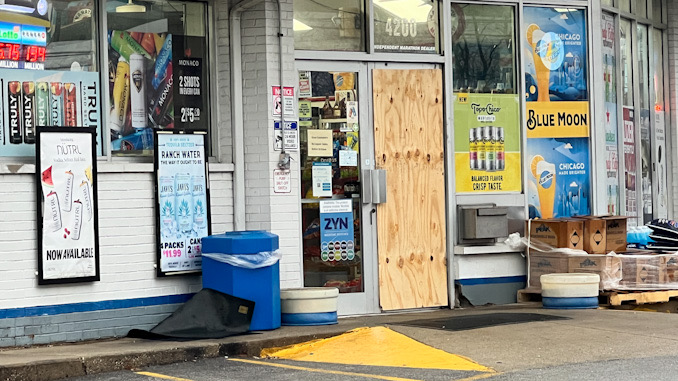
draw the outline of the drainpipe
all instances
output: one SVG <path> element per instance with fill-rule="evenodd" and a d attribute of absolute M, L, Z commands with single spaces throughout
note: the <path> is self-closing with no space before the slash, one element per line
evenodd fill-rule
<path fill-rule="evenodd" d="M 281 0 L 277 0 L 278 14 L 278 33 L 279 55 L 279 78 L 281 98 L 281 103 L 280 126 L 283 137 L 283 140 L 281 146 L 281 155 L 279 163 L 279 167 L 282 169 L 289 169 L 289 166 L 285 167 L 285 163 L 289 164 L 289 159 L 286 154 L 284 141 L 285 121 L 284 106 L 285 102 L 284 87 L 284 72 L 283 49 L 283 29 L 282 25 L 283 17 Z"/>
<path fill-rule="evenodd" d="M 232 6 L 229 14 L 230 56 L 231 104 L 232 144 L 234 170 L 233 180 L 234 214 L 234 230 L 241 231 L 246 229 L 245 163 L 244 146 L 243 88 L 242 65 L 241 26 L 241 13 L 245 10 L 263 2 L 263 0 L 244 0 Z"/>

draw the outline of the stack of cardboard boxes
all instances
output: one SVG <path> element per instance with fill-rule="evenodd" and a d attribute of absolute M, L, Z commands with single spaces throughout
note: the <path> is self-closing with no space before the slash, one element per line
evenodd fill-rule
<path fill-rule="evenodd" d="M 627 224 L 626 217 L 614 216 L 584 216 L 576 218 L 546 219 L 529 220 L 526 225 L 526 235 L 531 244 L 528 250 L 528 287 L 532 289 L 541 289 L 540 275 L 552 273 L 593 273 L 601 275 L 600 289 L 647 289 L 678 288 L 678 255 L 662 255 L 645 251 L 627 249 Z"/>

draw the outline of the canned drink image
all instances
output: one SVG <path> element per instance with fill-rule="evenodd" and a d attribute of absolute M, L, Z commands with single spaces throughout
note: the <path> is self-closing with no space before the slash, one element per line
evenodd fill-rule
<path fill-rule="evenodd" d="M 483 139 L 487 141 L 486 146 L 486 152 L 485 159 L 486 157 L 485 171 L 496 171 L 496 149 L 495 145 L 496 141 L 496 127 L 488 126 L 484 128 L 484 134 Z"/>
<path fill-rule="evenodd" d="M 478 143 L 476 139 L 476 129 L 472 127 L 469 131 L 469 152 L 470 170 L 478 170 Z"/>
<path fill-rule="evenodd" d="M 74 177 L 73 173 L 69 170 L 70 171 L 65 172 L 64 193 L 63 191 L 64 197 L 64 201 L 62 205 L 62 210 L 69 212 L 71 211 L 73 195 L 73 187 Z"/>
<path fill-rule="evenodd" d="M 83 204 L 78 200 L 73 202 L 74 208 L 73 206 L 74 211 L 73 215 L 71 236 L 70 234 L 71 240 L 79 240 L 82 226 L 83 214 Z"/>
<path fill-rule="evenodd" d="M 51 82 L 50 85 L 50 120 L 51 118 L 50 126 L 62 126 L 64 122 L 63 121 L 63 84 L 59 82 Z"/>
<path fill-rule="evenodd" d="M 35 144 L 35 83 L 31 82 L 22 82 L 22 120 L 24 132 L 24 143 L 29 144 Z"/>
<path fill-rule="evenodd" d="M 20 112 L 22 103 L 21 96 L 21 83 L 18 81 L 10 81 L 8 84 L 8 119 L 10 134 L 9 138 L 10 144 L 21 144 L 23 141 L 23 132 L 21 124 L 21 119 Z"/>
<path fill-rule="evenodd" d="M 155 125 L 160 127 L 164 126 L 163 121 L 170 111 L 170 106 L 173 100 L 173 78 L 172 74 L 173 68 L 171 61 L 167 68 L 167 75 L 165 79 L 158 89 L 158 91 L 152 103 L 151 119 Z"/>
<path fill-rule="evenodd" d="M 87 181 L 83 181 L 80 185 L 80 194 L 82 198 L 83 207 L 88 221 L 92 220 L 93 214 L 93 206 L 92 202 L 90 186 Z"/>
<path fill-rule="evenodd" d="M 130 102 L 131 124 L 133 128 L 138 129 L 147 128 L 147 115 L 146 82 L 145 61 L 144 57 L 138 54 L 132 54 L 130 57 Z"/>
<path fill-rule="evenodd" d="M 191 188 L 191 176 L 187 174 L 176 174 L 175 179 L 176 209 L 176 220 L 179 231 L 186 233 L 191 231 L 193 227 L 193 204 Z"/>
<path fill-rule="evenodd" d="M 165 236 L 169 236 L 172 231 L 174 230 L 176 209 L 175 188 L 174 178 L 170 176 L 161 176 L 159 180 L 160 225 Z"/>
<path fill-rule="evenodd" d="M 476 134 L 478 145 L 477 164 L 478 162 L 477 169 L 480 170 L 486 170 L 486 158 L 487 148 L 489 144 L 489 137 L 486 141 L 485 136 L 486 136 L 485 132 L 488 127 L 476 127 Z"/>
<path fill-rule="evenodd" d="M 63 83 L 64 101 L 64 125 L 69 127 L 73 127 L 77 126 L 77 102 L 76 85 L 73 83 Z"/>
<path fill-rule="evenodd" d="M 501 171 L 505 170 L 505 144 L 504 127 L 498 127 L 497 130 L 497 170 Z"/>
<path fill-rule="evenodd" d="M 111 132 L 116 135 L 122 136 L 126 121 L 129 101 L 130 89 L 129 90 L 130 82 L 129 78 L 130 72 L 129 64 L 125 58 L 121 56 L 118 61 L 114 86 L 113 91 L 113 105 L 111 119 Z"/>
<path fill-rule="evenodd" d="M 48 126 L 50 121 L 49 108 L 49 84 L 46 82 L 37 82 L 36 85 L 36 126 Z"/>
<path fill-rule="evenodd" d="M 172 35 L 168 34 L 164 41 L 161 49 L 156 58 L 154 70 L 154 76 L 152 79 L 151 83 L 154 89 L 158 89 L 167 77 L 172 75 L 168 69 L 171 64 L 172 58 Z"/>
<path fill-rule="evenodd" d="M 205 176 L 191 176 L 192 189 L 193 209 L 193 221 L 197 229 L 202 229 L 206 228 L 206 207 Z"/>
<path fill-rule="evenodd" d="M 45 225 L 46 225 L 54 232 L 59 230 L 62 226 L 61 209 L 60 211 L 58 195 L 53 191 L 46 195 L 46 212 L 44 216 Z"/>

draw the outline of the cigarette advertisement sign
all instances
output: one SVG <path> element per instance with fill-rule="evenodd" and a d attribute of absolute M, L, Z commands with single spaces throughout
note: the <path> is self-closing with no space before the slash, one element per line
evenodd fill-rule
<path fill-rule="evenodd" d="M 79 127 L 98 127 L 100 123 L 99 110 L 99 102 L 101 98 L 99 87 L 99 72 L 70 72 L 0 69 L 0 156 L 35 156 L 36 131 L 37 127 L 54 126 Z M 102 154 L 100 137 L 97 133 L 98 153 Z"/>
<path fill-rule="evenodd" d="M 581 9 L 540 7 L 524 7 L 525 30 L 523 55 L 526 66 L 525 78 L 527 155 L 529 168 L 528 189 L 529 212 L 530 218 L 565 217 L 590 214 L 590 176 L 589 129 L 591 124 L 589 110 L 587 78 L 586 11 Z"/>
<path fill-rule="evenodd" d="M 321 236 L 321 258 L 323 262 L 332 261 L 353 260 L 355 256 L 354 227 L 352 204 L 352 200 L 332 200 L 320 202 Z"/>
<path fill-rule="evenodd" d="M 520 130 L 519 97 L 514 94 L 472 94 L 460 93 L 456 95 L 454 107 L 455 129 L 455 175 L 457 192 L 483 193 L 488 192 L 520 192 L 522 188 L 521 171 Z"/>
<path fill-rule="evenodd" d="M 37 172 L 37 201 L 39 241 L 39 284 L 67 283 L 99 280 L 98 230 L 95 144 L 96 128 L 45 127 L 38 130 L 36 136 L 37 150 L 36 154 Z"/>
<path fill-rule="evenodd" d="M 109 35 L 108 63 L 110 76 L 109 89 L 109 124 L 111 131 L 111 151 L 141 151 L 153 149 L 153 129 L 186 129 L 196 131 L 207 131 L 209 109 L 208 111 L 205 56 L 206 50 L 205 38 L 179 35 L 175 34 L 110 30 Z"/>
<path fill-rule="evenodd" d="M 156 217 L 159 235 L 157 234 L 159 252 L 158 259 L 158 276 L 201 271 L 201 240 L 210 234 L 209 197 L 205 150 L 206 134 L 185 134 L 157 132 L 155 152 L 156 182 Z"/>

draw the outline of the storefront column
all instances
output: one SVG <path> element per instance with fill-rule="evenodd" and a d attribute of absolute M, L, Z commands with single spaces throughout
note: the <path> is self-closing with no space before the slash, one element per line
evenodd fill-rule
<path fill-rule="evenodd" d="M 283 43 L 284 79 L 283 87 L 295 87 L 297 78 L 294 69 L 293 14 L 292 0 L 281 0 L 283 19 L 283 38 L 278 37 L 279 30 L 277 1 L 266 1 L 243 13 L 241 21 L 241 41 L 242 51 L 244 141 L 233 144 L 244 144 L 245 163 L 246 229 L 251 230 L 261 229 L 270 231 L 280 236 L 280 248 L 283 254 L 281 261 L 281 286 L 285 288 L 302 286 L 301 269 L 301 228 L 299 206 L 299 157 L 298 150 L 288 151 L 291 157 L 290 180 L 290 193 L 275 193 L 273 173 L 278 167 L 281 152 L 274 150 L 274 121 L 280 120 L 280 116 L 274 116 L 274 106 L 272 100 L 272 87 L 280 86 L 279 43 Z M 286 116 L 286 120 L 297 120 L 296 106 L 294 116 Z"/>

